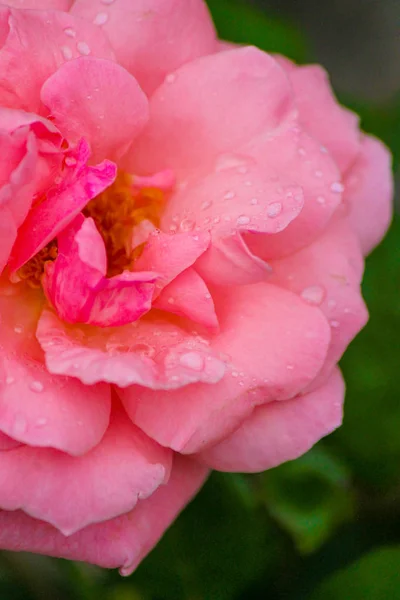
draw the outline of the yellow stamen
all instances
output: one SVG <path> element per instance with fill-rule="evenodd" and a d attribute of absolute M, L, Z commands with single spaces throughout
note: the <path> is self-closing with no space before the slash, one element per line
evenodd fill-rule
<path fill-rule="evenodd" d="M 46 262 L 53 261 L 56 259 L 58 250 L 56 240 L 53 240 L 41 250 L 16 272 L 19 278 L 27 283 L 31 288 L 41 288 L 41 281 L 44 271 Z"/>

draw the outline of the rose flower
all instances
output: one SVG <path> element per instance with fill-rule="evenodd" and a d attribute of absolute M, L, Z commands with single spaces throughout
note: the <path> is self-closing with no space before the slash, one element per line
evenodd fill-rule
<path fill-rule="evenodd" d="M 360 132 L 357 116 L 337 104 L 321 67 L 301 67 L 252 47 L 229 47 L 220 43 L 202 0 L 11 0 L 0 6 L 0 351 L 0 547 L 83 560 L 130 573 L 201 485 L 210 470 L 259 472 L 299 456 L 341 423 L 344 386 L 336 363 L 368 317 L 359 289 L 365 256 L 380 240 L 390 221 L 391 182 L 389 153 L 379 141 Z"/>

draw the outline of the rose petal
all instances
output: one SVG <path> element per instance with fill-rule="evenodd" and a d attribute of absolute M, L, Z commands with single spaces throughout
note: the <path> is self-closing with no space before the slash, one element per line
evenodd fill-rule
<path fill-rule="evenodd" d="M 326 383 L 313 392 L 282 402 L 277 402 L 256 408 L 250 417 L 232 435 L 215 446 L 202 452 L 198 457 L 203 463 L 212 468 L 223 471 L 258 472 L 274 467 L 286 461 L 295 459 L 306 452 L 321 438 L 330 433 L 341 424 L 344 392 L 344 383 L 340 372 L 337 368 Z"/>
<path fill-rule="evenodd" d="M 217 46 L 215 31 L 205 4 L 202 0 L 135 0 L 121 0 L 101 6 L 97 0 L 75 0 L 71 12 L 98 25 L 107 35 L 115 52 L 118 62 L 135 76 L 147 94 L 151 94 L 168 73 L 200 56 L 213 53 Z"/>
<path fill-rule="evenodd" d="M 35 446 L 53 447 L 75 455 L 84 454 L 99 442 L 108 426 L 110 410 L 110 389 L 107 385 L 85 386 L 75 379 L 51 375 L 45 368 L 43 354 L 36 340 L 35 333 L 36 324 L 40 313 L 42 301 L 41 294 L 22 285 L 13 285 L 3 279 L 0 285 L 0 312 L 2 319 L 0 326 L 0 334 L 2 341 L 0 379 L 0 431 L 22 442 Z"/>
<path fill-rule="evenodd" d="M 360 148 L 360 140 L 359 119 L 356 114 L 340 105 L 334 95 L 330 85 L 327 72 L 321 67 L 317 65 L 296 66 L 285 58 L 277 57 L 281 65 L 287 72 L 295 93 L 296 103 L 299 109 L 299 122 L 313 137 L 321 142 L 328 149 L 343 174 L 350 167 L 356 158 Z"/>
<path fill-rule="evenodd" d="M 355 163 L 346 176 L 345 183 L 346 188 L 344 199 L 349 208 L 348 217 L 353 228 L 359 237 L 363 252 L 367 254 L 380 242 L 386 231 L 392 218 L 393 180 L 391 168 L 391 155 L 387 148 L 378 140 L 371 136 L 363 136 L 360 153 Z"/>
<path fill-rule="evenodd" d="M 207 473 L 205 468 L 184 457 L 175 456 L 170 479 L 166 485 L 162 486 L 149 498 L 144 501 L 140 501 L 134 510 L 122 516 L 103 523 L 92 525 L 67 538 L 51 526 L 26 515 L 21 511 L 0 511 L 0 544 L 2 548 L 19 551 L 23 550 L 89 562 L 110 568 L 120 567 L 123 575 L 129 575 L 157 542 L 166 529 L 203 483 Z"/>
<path fill-rule="evenodd" d="M 105 161 L 94 167 L 86 165 L 90 153 L 86 143 L 83 139 L 74 151 L 69 154 L 69 158 L 73 161 L 74 166 L 66 166 L 64 177 L 60 184 L 50 189 L 45 199 L 33 207 L 18 232 L 18 236 L 12 252 L 12 256 L 9 263 L 11 271 L 16 271 L 48 243 L 73 220 L 90 200 L 99 194 L 114 181 L 116 174 L 116 166 L 109 161 Z"/>
<path fill-rule="evenodd" d="M 163 289 L 158 297 L 153 303 L 153 307 L 181 316 L 186 317 L 197 323 L 215 330 L 218 328 L 218 322 L 212 297 L 206 285 L 203 280 L 192 267 L 184 271 L 180 274 L 169 284 Z"/>
<path fill-rule="evenodd" d="M 225 364 L 213 354 L 202 340 L 160 317 L 154 315 L 156 311 L 134 323 L 117 328 L 96 329 L 68 325 L 61 322 L 51 311 L 44 311 L 40 318 L 37 335 L 46 356 L 46 365 L 51 373 L 70 375 L 79 378 L 85 385 L 91 385 L 97 382 L 108 382 L 123 387 L 136 383 L 156 390 L 175 389 L 199 381 L 214 383 L 222 378 L 225 370 Z"/>
<path fill-rule="evenodd" d="M 307 305 L 292 293 L 267 284 L 227 288 L 219 294 L 214 290 L 213 294 L 220 323 L 221 333 L 210 341 L 210 348 L 227 361 L 229 367 L 222 380 L 211 387 L 199 383 L 182 389 L 161 394 L 134 385 L 117 392 L 133 422 L 159 443 L 180 452 L 191 453 L 229 434 L 250 414 L 255 404 L 293 397 L 303 389 L 314 379 L 324 362 L 330 337 L 328 324 L 320 311 Z"/>
<path fill-rule="evenodd" d="M 65 535 L 70 535 L 92 523 L 101 522 L 132 510 L 138 500 L 150 496 L 158 486 L 168 480 L 172 459 L 172 453 L 159 446 L 132 424 L 121 411 L 114 414 L 109 427 L 100 443 L 91 451 L 80 457 L 72 457 L 48 448 L 33 448 L 26 446 L 4 453 L 0 462 L 0 506 L 7 510 L 23 509 L 27 514 L 53 525 Z M 15 472 L 19 474 L 18 479 L 9 475 Z"/>
<path fill-rule="evenodd" d="M 146 97 L 134 78 L 119 65 L 107 60 L 90 57 L 82 57 L 78 59 L 64 64 L 45 82 L 41 90 L 41 100 L 49 110 L 55 124 L 70 142 L 76 142 L 83 137 L 88 141 L 92 152 L 92 162 L 98 162 L 106 158 L 116 161 L 120 158 L 144 126 L 148 118 L 148 105 Z"/>
<path fill-rule="evenodd" d="M 40 90 L 45 80 L 67 60 L 89 53 L 93 56 L 112 60 L 114 56 L 106 36 L 94 25 L 65 12 L 46 10 L 21 10 L 0 6 L 0 66 L 0 105 L 38 112 L 41 111 Z"/>
<path fill-rule="evenodd" d="M 218 155 L 232 152 L 262 132 L 270 132 L 287 120 L 293 117 L 293 95 L 286 75 L 272 57 L 252 47 L 248 47 L 211 55 L 185 65 L 159 87 L 150 100 L 150 122 L 144 133 L 132 147 L 130 172 L 150 173 L 170 168 L 181 178 L 190 171 L 199 175 L 212 171 Z"/>

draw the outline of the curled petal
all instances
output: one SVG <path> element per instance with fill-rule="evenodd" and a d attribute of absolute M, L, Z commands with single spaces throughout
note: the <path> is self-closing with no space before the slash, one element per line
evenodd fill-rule
<path fill-rule="evenodd" d="M 39 251 L 57 236 L 81 211 L 90 200 L 99 194 L 114 181 L 116 174 L 116 166 L 109 161 L 104 161 L 95 167 L 87 166 L 87 162 L 90 153 L 86 142 L 82 139 L 76 148 L 68 154 L 69 160 L 66 164 L 64 176 L 61 183 L 50 189 L 44 200 L 34 205 L 19 230 L 17 239 L 13 249 L 10 264 L 11 271 L 15 272 Z"/>
<path fill-rule="evenodd" d="M 345 183 L 346 188 L 344 199 L 348 209 L 348 217 L 353 228 L 359 238 L 363 252 L 367 254 L 380 242 L 388 227 L 392 216 L 393 182 L 391 167 L 391 155 L 387 148 L 378 140 L 371 136 L 363 136 L 360 155 L 346 176 Z"/>
<path fill-rule="evenodd" d="M 32 446 L 57 448 L 72 455 L 83 454 L 98 444 L 109 424 L 111 397 L 109 386 L 102 384 L 91 387 L 87 387 L 75 379 L 51 375 L 45 367 L 43 353 L 36 340 L 35 329 L 42 305 L 41 294 L 22 285 L 13 285 L 3 280 L 0 285 L 0 312 L 2 316 L 0 331 L 2 342 L 0 376 L 0 431 L 14 439 Z"/>
<path fill-rule="evenodd" d="M 40 100 L 40 90 L 46 79 L 68 60 L 87 54 L 101 58 L 113 59 L 114 55 L 107 39 L 103 32 L 93 24 L 60 10 L 20 10 L 1 5 L 0 10 L 0 105 L 36 112 L 43 111 Z"/>
<path fill-rule="evenodd" d="M 95 23 L 107 34 L 116 55 L 118 62 L 135 76 L 144 90 L 149 95 L 161 84 L 166 74 L 202 55 L 211 54 L 218 48 L 214 27 L 203 0 L 141 0 L 137 1 L 123 0 L 100 7 L 98 0 L 76 0 L 70 12 Z"/>
<path fill-rule="evenodd" d="M 170 479 L 167 484 L 159 487 L 151 497 L 138 503 L 134 510 L 106 522 L 92 525 L 67 538 L 50 525 L 32 518 L 20 511 L 0 511 L 0 547 L 12 550 L 27 551 L 89 562 L 104 567 L 113 568 L 120 567 L 121 574 L 129 575 L 157 542 L 166 529 L 203 483 L 208 472 L 206 468 L 186 458 L 175 455 Z"/>
<path fill-rule="evenodd" d="M 128 387 L 118 392 L 132 421 L 161 444 L 180 452 L 192 453 L 228 435 L 249 415 L 257 404 L 293 397 L 313 381 L 324 363 L 330 337 L 329 326 L 322 314 L 317 308 L 308 306 L 293 294 L 272 285 L 259 284 L 250 286 L 231 287 L 219 292 L 214 290 L 213 296 L 220 325 L 220 334 L 209 341 L 211 349 L 228 363 L 226 375 L 211 388 L 201 383 L 161 394 L 136 386 Z"/>
<path fill-rule="evenodd" d="M 41 99 L 48 109 L 57 127 L 70 142 L 76 142 L 84 136 L 90 146 L 92 155 L 91 162 L 98 162 L 106 158 L 116 161 L 120 158 L 144 126 L 148 118 L 148 105 L 146 97 L 136 81 L 126 70 L 111 61 L 88 56 L 65 63 L 45 82 L 41 90 Z"/>
<path fill-rule="evenodd" d="M 116 329 L 106 328 L 102 330 L 75 326 L 69 326 L 61 322 L 51 311 L 44 311 L 40 319 L 37 333 L 39 341 L 45 353 L 47 367 L 51 373 L 70 375 L 78 378 L 86 385 L 102 382 L 114 383 L 122 388 L 136 383 L 142 386 L 158 390 L 174 389 L 200 381 L 213 384 L 221 379 L 225 371 L 225 363 L 217 357 L 198 336 L 187 334 L 184 330 L 160 317 L 155 317 L 153 311 L 149 318 L 142 317 L 139 321 Z"/>
<path fill-rule="evenodd" d="M 100 443 L 91 451 L 80 457 L 72 457 L 48 448 L 20 447 L 3 454 L 0 466 L 0 506 L 7 510 L 23 509 L 27 514 L 53 525 L 65 535 L 70 535 L 90 524 L 107 520 L 132 510 L 138 500 L 149 497 L 161 483 L 168 481 L 172 458 L 171 452 L 160 447 L 134 426 L 122 412 L 113 415 L 111 423 Z M 17 480 L 9 475 L 16 472 L 20 475 Z M 109 491 L 118 489 L 118 495 Z"/>
<path fill-rule="evenodd" d="M 212 468 L 223 471 L 258 472 L 274 467 L 286 461 L 295 459 L 306 452 L 322 437 L 330 433 L 341 424 L 344 393 L 344 383 L 340 372 L 337 368 L 327 381 L 314 391 L 283 402 L 276 402 L 255 408 L 254 412 L 244 422 L 242 426 L 229 437 L 215 446 L 200 453 L 198 457 L 203 463 Z"/>

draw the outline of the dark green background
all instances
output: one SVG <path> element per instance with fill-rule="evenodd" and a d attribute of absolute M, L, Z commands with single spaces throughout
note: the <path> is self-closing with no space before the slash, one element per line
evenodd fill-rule
<path fill-rule="evenodd" d="M 400 368 L 400 220 L 397 216 L 385 241 L 368 259 L 363 288 L 371 317 L 368 325 L 352 344 L 341 363 L 347 383 L 345 419 L 342 428 L 321 442 L 302 458 L 260 475 L 239 475 L 213 474 L 203 490 L 171 528 L 157 547 L 130 578 L 123 579 L 118 574 L 85 565 L 23 554 L 0 553 L 0 599 L 109 600 L 236 600 L 254 598 L 301 600 L 400 600 L 400 397 L 398 379 Z M 209 4 L 221 36 L 238 42 L 252 43 L 268 51 L 281 52 L 302 63 L 322 60 L 317 48 L 324 48 L 324 28 L 332 25 L 322 19 L 317 37 L 291 9 L 294 2 L 280 2 L 278 14 L 268 7 L 261 11 L 253 2 L 244 3 L 234 0 L 210 0 Z M 356 94 L 347 83 L 339 94 L 340 100 L 360 113 L 364 129 L 381 137 L 394 151 L 394 172 L 398 171 L 400 156 L 400 95 L 389 85 L 389 92 L 372 98 L 368 88 L 364 94 L 357 78 Z M 342 82 L 340 64 L 332 79 Z M 382 68 L 387 65 L 387 57 L 382 57 Z M 324 15 L 330 15 L 325 5 Z"/>

